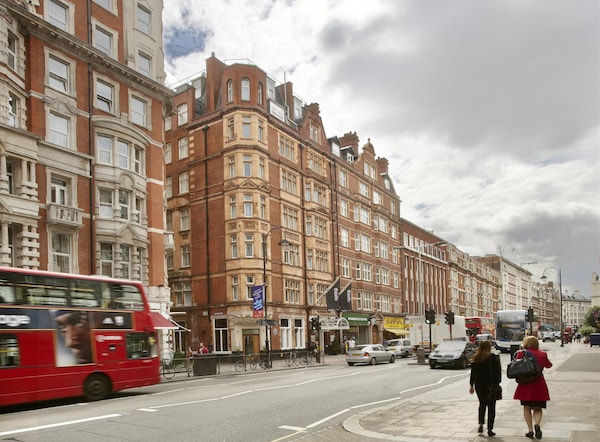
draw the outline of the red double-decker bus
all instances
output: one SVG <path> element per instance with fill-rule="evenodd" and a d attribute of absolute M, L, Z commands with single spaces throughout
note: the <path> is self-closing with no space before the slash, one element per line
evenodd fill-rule
<path fill-rule="evenodd" d="M 83 395 L 87 401 L 105 399 L 111 392 L 159 383 L 160 379 L 157 339 L 144 289 L 140 282 L 13 268 L 0 267 L 0 406 Z"/>
<path fill-rule="evenodd" d="M 486 317 L 465 317 L 465 325 L 467 330 L 467 334 L 471 342 L 474 342 L 478 334 L 489 334 L 494 336 L 495 324 L 494 318 Z"/>

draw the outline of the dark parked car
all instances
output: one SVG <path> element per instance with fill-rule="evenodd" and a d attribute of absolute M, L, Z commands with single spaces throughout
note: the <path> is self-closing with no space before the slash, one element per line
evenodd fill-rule
<path fill-rule="evenodd" d="M 472 343 L 468 341 L 445 341 L 434 349 L 432 353 L 429 356 L 429 364 L 432 369 L 440 366 L 465 368 L 469 366 L 472 358 L 476 350 L 476 346 Z"/>

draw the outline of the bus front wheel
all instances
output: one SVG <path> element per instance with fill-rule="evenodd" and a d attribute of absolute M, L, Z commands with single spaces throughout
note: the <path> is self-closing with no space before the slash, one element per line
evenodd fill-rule
<path fill-rule="evenodd" d="M 84 386 L 84 396 L 87 401 L 96 401 L 104 399 L 108 396 L 111 390 L 110 383 L 108 379 L 104 375 L 96 373 L 97 374 L 93 374 L 86 379 Z"/>

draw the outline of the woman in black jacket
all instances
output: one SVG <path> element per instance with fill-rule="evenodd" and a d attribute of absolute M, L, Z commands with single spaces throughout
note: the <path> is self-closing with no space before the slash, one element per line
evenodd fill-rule
<path fill-rule="evenodd" d="M 495 436 L 493 429 L 496 411 L 496 395 L 490 392 L 493 386 L 499 385 L 501 381 L 501 371 L 500 358 L 491 352 L 491 341 L 481 341 L 476 352 L 472 359 L 470 378 L 470 394 L 477 393 L 479 404 L 478 422 L 479 422 L 478 432 L 482 434 L 486 409 L 488 410 L 487 432 L 489 436 Z"/>

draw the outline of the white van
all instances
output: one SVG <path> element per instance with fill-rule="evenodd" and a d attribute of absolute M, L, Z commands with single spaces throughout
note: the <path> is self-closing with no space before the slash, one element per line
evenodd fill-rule
<path fill-rule="evenodd" d="M 397 357 L 401 357 L 405 358 L 409 356 L 414 354 L 414 348 L 411 344 L 410 339 L 392 339 L 387 343 L 385 348 L 393 352 Z"/>

